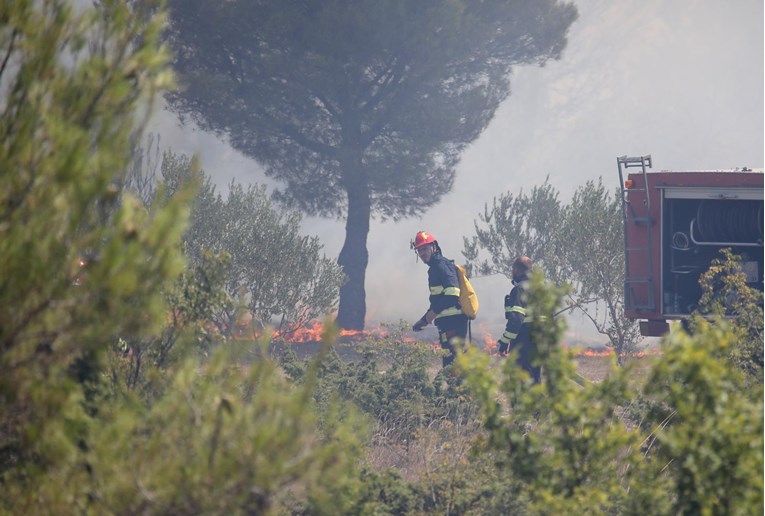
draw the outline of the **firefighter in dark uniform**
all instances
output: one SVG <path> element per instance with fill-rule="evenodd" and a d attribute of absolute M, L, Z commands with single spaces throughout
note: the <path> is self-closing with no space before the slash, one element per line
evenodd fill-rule
<path fill-rule="evenodd" d="M 434 323 L 439 333 L 439 343 L 442 348 L 449 351 L 449 355 L 443 357 L 443 367 L 450 366 L 456 357 L 456 346 L 463 345 L 466 339 L 468 327 L 468 320 L 462 311 L 459 302 L 460 288 L 456 268 L 453 262 L 443 256 L 437 241 L 433 235 L 423 231 L 419 231 L 411 245 L 423 262 L 428 265 L 428 283 L 430 291 L 428 311 L 411 327 L 415 331 L 419 331 L 429 324 Z"/>
<path fill-rule="evenodd" d="M 517 364 L 529 373 L 535 384 L 541 382 L 541 367 L 531 365 L 536 356 L 536 347 L 531 337 L 531 318 L 526 315 L 526 291 L 528 283 L 528 274 L 533 266 L 530 258 L 526 256 L 520 256 L 514 262 L 512 268 L 512 281 L 514 286 L 509 295 L 505 296 L 504 309 L 505 307 L 506 328 L 498 342 L 500 355 L 506 356 L 509 351 L 517 351 L 518 355 Z"/>

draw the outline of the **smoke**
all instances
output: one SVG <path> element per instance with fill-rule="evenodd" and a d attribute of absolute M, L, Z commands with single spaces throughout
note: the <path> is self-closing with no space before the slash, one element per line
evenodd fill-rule
<path fill-rule="evenodd" d="M 723 169 L 763 166 L 763 0 L 620 0 L 577 0 L 580 17 L 573 27 L 562 59 L 543 68 L 521 67 L 512 74 L 512 94 L 500 108 L 487 130 L 465 153 L 458 169 L 454 190 L 420 220 L 407 220 L 397 223 L 372 221 L 368 244 L 370 259 L 366 280 L 368 328 L 383 322 L 418 319 L 428 307 L 427 268 L 409 251 L 409 243 L 418 229 L 435 233 L 446 257 L 462 262 L 462 237 L 474 234 L 474 220 L 492 198 L 508 191 L 517 194 L 543 182 L 547 175 L 566 201 L 583 182 L 603 176 L 605 184 L 617 188 L 616 156 L 652 154 L 655 170 Z M 203 167 L 223 190 L 230 181 L 268 183 L 260 167 L 210 135 L 189 128 L 179 129 L 171 114 L 158 112 L 150 129 L 161 134 L 163 146 L 184 153 L 200 152 Z M 472 278 L 482 304 L 478 319 L 497 338 L 503 325 L 503 296 L 512 288 L 508 277 Z M 344 221 L 304 218 L 304 232 L 321 237 L 327 256 L 338 256 L 344 240 Z M 595 338 L 586 321 L 576 315 L 571 321 L 573 339 Z"/>

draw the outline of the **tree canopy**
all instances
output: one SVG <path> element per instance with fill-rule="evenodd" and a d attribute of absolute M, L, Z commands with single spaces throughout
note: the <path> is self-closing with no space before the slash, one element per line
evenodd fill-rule
<path fill-rule="evenodd" d="M 514 65 L 539 64 L 559 58 L 566 43 L 566 32 L 578 14 L 573 4 L 549 0 L 495 0 L 482 2 L 370 0 L 356 2 L 288 0 L 172 1 L 170 41 L 176 54 L 175 65 L 182 88 L 168 95 L 171 110 L 229 141 L 233 147 L 264 165 L 266 174 L 284 184 L 275 197 L 312 215 L 346 218 L 346 240 L 338 260 L 350 279 L 341 291 L 338 322 L 342 327 L 363 328 L 365 312 L 364 276 L 368 260 L 366 245 L 370 217 L 396 218 L 421 215 L 451 189 L 460 153 L 483 131 L 510 90 L 510 73 Z"/>
<path fill-rule="evenodd" d="M 560 246 L 564 243 L 561 234 L 563 229 L 565 206 L 561 203 L 557 189 L 546 180 L 542 185 L 533 187 L 529 193 L 522 191 L 515 195 L 509 192 L 494 198 L 491 207 L 486 203 L 483 213 L 479 213 L 479 219 L 474 223 L 476 234 L 470 238 L 464 238 L 464 248 L 463 253 L 468 260 L 467 265 L 471 271 L 481 275 L 502 274 L 511 278 L 512 264 L 517 257 L 523 255 L 530 257 L 535 264 L 544 268 L 547 275 L 555 281 L 560 280 L 562 269 Z"/>

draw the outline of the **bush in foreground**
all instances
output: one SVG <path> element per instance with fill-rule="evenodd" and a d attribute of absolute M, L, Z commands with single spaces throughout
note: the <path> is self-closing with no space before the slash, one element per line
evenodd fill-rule
<path fill-rule="evenodd" d="M 471 351 L 458 360 L 482 409 L 486 439 L 482 452 L 493 458 L 498 473 L 506 480 L 484 510 L 533 514 L 558 513 L 687 514 L 759 514 L 763 504 L 763 438 L 762 385 L 747 390 L 745 378 L 729 358 L 731 349 L 740 344 L 737 335 L 727 324 L 703 325 L 699 333 L 691 337 L 681 333 L 666 338 L 643 386 L 633 386 L 628 369 L 614 371 L 601 383 L 576 384 L 572 358 L 557 346 L 563 326 L 553 316 L 561 298 L 537 276 L 532 281 L 530 303 L 545 379 L 542 385 L 531 386 L 528 376 L 509 359 L 498 376 L 493 372 L 486 355 Z M 639 398 L 664 406 L 663 419 L 651 419 L 641 427 L 624 417 L 626 407 Z"/>

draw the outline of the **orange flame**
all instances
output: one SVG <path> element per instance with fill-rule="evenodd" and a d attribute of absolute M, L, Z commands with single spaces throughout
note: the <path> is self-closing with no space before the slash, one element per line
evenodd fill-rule
<path fill-rule="evenodd" d="M 490 354 L 498 354 L 498 349 L 496 340 L 492 336 L 490 332 L 484 331 L 483 334 L 483 344 L 484 342 L 483 350 Z"/>
<path fill-rule="evenodd" d="M 563 348 L 573 352 L 573 357 L 605 357 L 614 356 L 615 352 L 613 348 L 586 348 L 576 347 L 570 348 L 564 345 Z M 656 349 L 644 350 L 631 353 L 627 353 L 623 356 L 634 358 L 643 358 L 649 356 L 656 356 L 661 355 L 661 351 Z"/>
<path fill-rule="evenodd" d="M 284 328 L 273 332 L 273 338 L 283 340 L 290 343 L 312 343 L 321 342 L 325 329 L 322 323 L 318 321 L 312 321 L 308 325 L 297 328 Z M 353 330 L 341 329 L 337 332 L 339 338 L 345 340 L 379 340 L 392 337 L 387 329 L 378 327 L 364 330 Z M 616 354 L 612 348 L 577 346 L 570 346 L 563 344 L 563 349 L 572 351 L 574 357 L 608 357 Z M 498 354 L 497 342 L 492 333 L 481 327 L 477 333 L 482 335 L 474 340 L 474 345 L 481 348 L 490 355 Z M 652 349 L 629 354 L 625 356 L 636 358 L 662 354 L 660 350 Z M 235 338 L 255 338 L 251 328 L 247 331 L 238 325 L 239 332 L 235 332 Z M 418 342 L 417 339 L 405 335 L 397 337 L 403 342 L 410 343 Z M 432 344 L 435 349 L 441 349 L 437 342 Z"/>
<path fill-rule="evenodd" d="M 574 357 L 608 357 L 616 354 L 613 348 L 603 347 L 569 346 L 562 343 L 561 347 L 572 352 Z M 483 347 L 484 351 L 490 354 L 498 354 L 498 347 L 497 340 L 493 338 L 492 334 L 486 330 L 482 330 Z M 662 355 L 660 350 L 653 349 L 651 350 L 645 350 L 627 354 L 625 356 L 636 358 L 640 358 L 648 356 Z"/>
<path fill-rule="evenodd" d="M 570 348 L 563 346 L 566 350 L 572 351 L 574 357 L 609 357 L 615 355 L 615 352 L 610 348 L 599 349 L 591 348 L 582 348 L 578 347 Z"/>
<path fill-rule="evenodd" d="M 276 330 L 273 334 L 273 338 L 278 338 L 293 343 L 304 343 L 317 342 L 321 341 L 325 330 L 323 324 L 317 321 L 312 321 L 309 325 L 297 328 L 288 328 L 280 330 Z M 390 332 L 383 328 L 374 328 L 365 330 L 356 330 L 340 329 L 337 336 L 351 340 L 356 340 L 371 339 L 376 340 L 386 338 L 390 336 Z M 415 340 L 409 337 L 403 337 L 403 342 L 415 342 Z"/>

